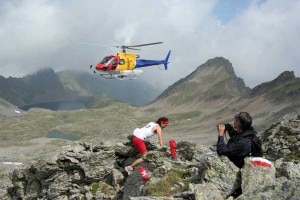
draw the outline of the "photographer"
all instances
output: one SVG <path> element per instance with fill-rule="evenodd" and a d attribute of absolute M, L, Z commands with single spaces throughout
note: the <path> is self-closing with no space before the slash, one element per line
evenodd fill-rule
<path fill-rule="evenodd" d="M 233 127 L 229 124 L 224 124 L 218 125 L 218 134 L 217 151 L 218 155 L 226 155 L 238 168 L 242 168 L 244 165 L 244 158 L 250 156 L 262 156 L 262 152 L 261 143 L 256 135 L 256 131 L 252 128 L 252 118 L 249 113 L 245 112 L 241 112 L 236 114 L 234 118 L 234 122 Z M 232 196 L 235 198 L 242 194 L 241 183 L 241 172 L 238 172 L 236 182 L 230 195 L 228 196 Z M 224 135 L 226 131 L 230 137 L 226 145 L 224 142 Z"/>
<path fill-rule="evenodd" d="M 262 156 L 261 144 L 259 140 L 256 135 L 256 131 L 252 128 L 252 118 L 249 113 L 245 112 L 241 112 L 236 114 L 234 118 L 234 122 L 233 127 L 229 124 L 223 125 L 225 124 L 218 125 L 218 134 L 217 151 L 218 155 L 226 155 L 238 168 L 242 168 L 244 165 L 244 158 L 250 156 Z M 227 144 L 224 143 L 224 135 L 227 130 L 230 137 Z"/>

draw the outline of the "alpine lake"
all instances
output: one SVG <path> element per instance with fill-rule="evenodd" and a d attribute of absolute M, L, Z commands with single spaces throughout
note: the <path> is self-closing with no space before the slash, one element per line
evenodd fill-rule
<path fill-rule="evenodd" d="M 50 102 L 34 104 L 21 106 L 19 108 L 25 111 L 27 111 L 31 108 L 42 108 L 51 110 L 55 111 L 64 110 L 71 110 L 84 109 L 87 107 L 86 106 L 85 102 L 78 100 L 76 100 L 74 101 L 53 102 Z M 73 141 L 79 140 L 80 138 L 76 136 L 70 134 L 66 134 L 58 130 L 55 129 L 50 131 L 46 134 L 46 138 L 52 138 L 63 139 Z"/>

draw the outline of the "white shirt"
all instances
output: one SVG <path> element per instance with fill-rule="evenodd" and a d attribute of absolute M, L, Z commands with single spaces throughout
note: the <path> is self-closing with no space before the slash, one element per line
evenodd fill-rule
<path fill-rule="evenodd" d="M 149 123 L 143 127 L 141 128 L 136 128 L 133 133 L 134 136 L 143 140 L 145 140 L 145 139 L 150 137 L 154 135 L 154 132 L 152 132 L 152 128 L 157 125 L 159 124 L 152 122 L 151 122 Z"/>

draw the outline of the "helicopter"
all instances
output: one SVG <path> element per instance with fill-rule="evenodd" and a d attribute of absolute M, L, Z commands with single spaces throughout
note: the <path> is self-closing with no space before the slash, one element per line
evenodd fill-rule
<path fill-rule="evenodd" d="M 94 65 L 90 65 L 90 69 L 92 69 L 94 73 L 99 73 L 103 78 L 108 79 L 118 79 L 122 80 L 129 79 L 136 79 L 137 76 L 144 72 L 139 68 L 157 65 L 164 65 L 164 70 L 168 69 L 169 58 L 171 53 L 171 49 L 167 54 L 166 58 L 163 60 L 155 60 L 139 59 L 139 56 L 132 52 L 126 52 L 126 49 L 135 50 L 141 50 L 136 48 L 137 47 L 160 44 L 164 42 L 154 42 L 156 43 L 151 43 L 135 45 L 131 45 L 113 46 L 112 47 L 120 48 L 123 50 L 114 55 L 105 56 L 102 61 Z"/>

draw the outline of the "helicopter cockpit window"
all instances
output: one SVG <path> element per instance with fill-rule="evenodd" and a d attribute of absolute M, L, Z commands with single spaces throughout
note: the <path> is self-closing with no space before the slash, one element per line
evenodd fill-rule
<path fill-rule="evenodd" d="M 99 63 L 104 64 L 108 63 L 111 59 L 111 57 L 106 57 Z"/>
<path fill-rule="evenodd" d="M 125 61 L 124 59 L 120 59 L 119 64 L 122 65 L 126 62 Z"/>

